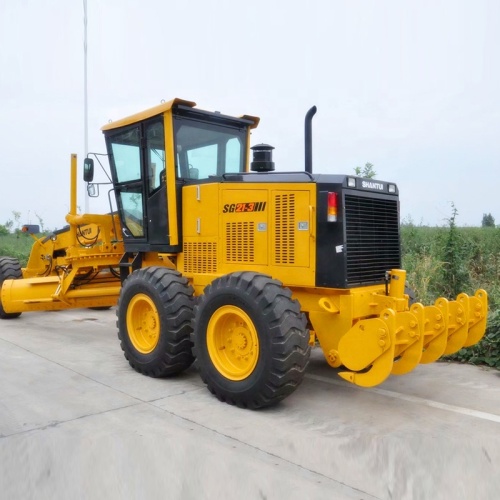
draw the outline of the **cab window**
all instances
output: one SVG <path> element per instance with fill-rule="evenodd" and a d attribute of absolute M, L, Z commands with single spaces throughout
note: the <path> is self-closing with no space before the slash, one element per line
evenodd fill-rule
<path fill-rule="evenodd" d="M 113 136 L 109 138 L 109 143 L 112 153 L 111 164 L 117 180 L 115 187 L 116 194 L 119 207 L 122 217 L 124 236 L 145 237 L 144 218 L 143 179 L 141 165 L 140 134 L 140 127 L 134 127 Z"/>
<path fill-rule="evenodd" d="M 175 139 L 177 176 L 186 179 L 207 179 L 213 176 L 221 176 L 227 173 L 243 172 L 245 168 L 245 159 L 246 129 L 220 125 L 216 123 L 205 122 L 186 118 L 178 118 L 175 123 Z"/>
<path fill-rule="evenodd" d="M 139 128 L 135 128 L 112 138 L 111 145 L 118 183 L 141 179 L 140 146 L 140 139 Z"/>
<path fill-rule="evenodd" d="M 165 183 L 165 174 L 166 176 L 165 163 L 164 128 L 163 122 L 159 121 L 148 125 L 145 132 L 146 138 L 146 154 L 148 182 L 148 188 L 149 194 L 155 191 Z"/>

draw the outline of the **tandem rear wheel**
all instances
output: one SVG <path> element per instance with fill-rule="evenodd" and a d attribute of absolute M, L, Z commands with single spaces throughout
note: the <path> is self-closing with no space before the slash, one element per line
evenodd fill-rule
<path fill-rule="evenodd" d="M 148 376 L 157 377 L 174 375 L 188 368 L 193 362 L 190 337 L 194 303 L 193 296 L 193 289 L 179 272 L 167 268 L 154 266 L 136 270 L 125 280 L 119 297 L 117 309 L 117 320 L 118 334 L 125 357 L 136 371 Z"/>
<path fill-rule="evenodd" d="M 283 287 L 282 283 L 265 275 L 252 272 L 238 272 L 218 278 L 206 287 L 195 308 L 192 338 L 197 367 L 203 380 L 211 392 L 220 400 L 240 407 L 255 409 L 271 405 L 283 399 L 294 391 L 303 380 L 310 353 L 309 339 L 305 316 L 301 313 L 299 303 L 291 298 L 291 291 Z"/>

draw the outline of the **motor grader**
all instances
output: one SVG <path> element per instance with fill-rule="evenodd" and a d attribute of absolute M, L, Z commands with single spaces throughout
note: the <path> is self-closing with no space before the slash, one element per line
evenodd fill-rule
<path fill-rule="evenodd" d="M 197 109 L 194 102 L 175 99 L 138 114 L 103 126 L 110 172 L 109 200 L 111 208 L 108 214 L 77 214 L 77 159 L 71 156 L 71 193 L 67 227 L 35 240 L 26 268 L 22 268 L 14 258 L 0 258 L 1 319 L 17 318 L 22 312 L 116 306 L 118 334 L 125 357 L 136 371 L 154 377 L 174 375 L 195 362 L 208 389 L 221 400 L 241 407 L 258 408 L 276 403 L 294 391 L 303 379 L 312 346 L 320 345 L 327 361 L 343 379 L 366 388 L 382 383 L 390 374 L 407 374 L 420 363 L 429 363 L 478 342 L 486 331 L 487 293 L 479 289 L 473 297 L 461 292 L 455 300 L 440 298 L 432 305 L 413 304 L 405 289 L 406 273 L 401 268 L 398 186 L 394 183 L 348 175 L 314 174 L 312 170 L 312 118 L 317 108 L 311 108 L 305 118 L 305 171 L 275 172 L 271 146 L 262 144 L 249 148 L 250 133 L 260 120 L 248 115 L 233 117 Z M 108 188 L 94 181 L 94 160 L 90 158 L 84 160 L 84 179 L 91 197 Z"/>

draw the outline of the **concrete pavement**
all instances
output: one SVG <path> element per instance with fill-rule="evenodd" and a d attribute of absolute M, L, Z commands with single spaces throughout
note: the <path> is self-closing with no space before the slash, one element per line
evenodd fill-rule
<path fill-rule="evenodd" d="M 114 311 L 81 310 L 52 313 L 24 313 L 19 319 L 0 322 L 0 493 L 5 499 L 119 499 L 124 498 L 213 499 L 371 499 L 471 499 L 497 499 L 500 486 L 500 372 L 471 366 L 441 363 L 420 366 L 408 376 L 394 377 L 375 389 L 361 389 L 344 382 L 326 364 L 319 349 L 314 352 L 304 383 L 294 394 L 275 407 L 259 411 L 241 410 L 219 402 L 208 392 L 193 368 L 172 379 L 151 379 L 134 372 L 123 357 L 116 335 Z"/>

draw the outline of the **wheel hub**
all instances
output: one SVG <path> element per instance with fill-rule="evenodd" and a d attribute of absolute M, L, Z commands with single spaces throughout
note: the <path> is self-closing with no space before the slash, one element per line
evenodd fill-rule
<path fill-rule="evenodd" d="M 242 380 L 248 377 L 254 370 L 259 357 L 259 341 L 256 329 L 252 321 L 245 311 L 235 306 L 227 305 L 216 310 L 209 322 L 207 330 L 207 345 L 210 357 L 215 367 L 222 375 L 231 380 Z"/>
<path fill-rule="evenodd" d="M 248 333 L 248 332 L 242 328 L 241 327 L 234 336 L 235 338 L 235 347 L 240 351 L 244 351 L 251 341 L 252 340 L 247 337 Z"/>
<path fill-rule="evenodd" d="M 159 341 L 160 333 L 158 312 L 152 299 L 145 294 L 140 293 L 134 296 L 130 302 L 127 309 L 127 329 L 130 341 L 135 348 L 142 354 L 147 354 L 153 351 L 156 347 Z"/>

